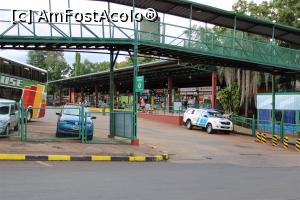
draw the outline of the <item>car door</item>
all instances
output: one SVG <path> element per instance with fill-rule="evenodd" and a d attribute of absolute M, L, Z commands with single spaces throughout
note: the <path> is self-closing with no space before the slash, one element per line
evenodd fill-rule
<path fill-rule="evenodd" d="M 194 115 L 196 119 L 196 125 L 199 126 L 202 124 L 200 123 L 202 118 L 201 114 L 203 112 L 200 110 L 196 110 L 194 114 Z"/>
<path fill-rule="evenodd" d="M 201 127 L 205 127 L 208 120 L 208 116 L 206 112 L 204 111 L 202 111 L 200 115 L 201 115 L 201 118 L 199 124 Z"/>

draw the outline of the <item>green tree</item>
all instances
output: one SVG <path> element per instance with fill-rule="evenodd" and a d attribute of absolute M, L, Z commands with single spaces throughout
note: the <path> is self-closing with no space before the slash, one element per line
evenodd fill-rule
<path fill-rule="evenodd" d="M 293 26 L 299 28 L 300 26 L 300 11 L 299 13 L 300 7 L 300 1 L 298 0 L 282 0 L 264 1 L 260 4 L 257 4 L 253 2 L 252 1 L 248 3 L 246 0 L 239 0 L 232 6 L 233 10 L 239 13 L 245 14 L 263 19 L 273 21 L 274 19 L 277 23 L 281 23 L 287 25 Z"/>
<path fill-rule="evenodd" d="M 222 89 L 218 92 L 218 96 L 222 105 L 226 112 L 230 113 L 231 114 L 238 114 L 239 112 L 240 106 L 240 102 L 241 92 L 239 86 L 235 82 L 231 87 L 227 87 Z"/>
<path fill-rule="evenodd" d="M 70 70 L 70 67 L 65 60 L 63 52 L 57 51 L 50 51 L 48 52 L 47 52 L 45 61 L 48 72 L 48 78 L 51 82 L 51 80 L 56 80 L 61 79 L 67 76 Z"/>
<path fill-rule="evenodd" d="M 74 76 L 77 76 L 81 75 L 81 62 L 80 64 L 81 60 L 81 57 L 79 52 L 76 52 L 75 56 L 74 71 Z"/>
<path fill-rule="evenodd" d="M 28 54 L 28 58 L 27 63 L 28 63 L 34 66 L 44 69 L 48 71 L 48 81 L 60 79 L 68 75 L 70 68 L 66 61 L 65 60 L 63 52 L 51 51 L 29 51 Z"/>
<path fill-rule="evenodd" d="M 66 63 L 63 52 L 49 51 L 50 52 L 44 51 L 29 51 L 28 54 L 28 58 L 27 62 L 32 65 L 46 70 L 48 71 L 48 79 L 49 81 L 61 79 L 65 77 L 69 74 L 70 70 L 70 66 Z M 57 95 L 58 91 L 58 87 L 57 89 L 55 85 L 50 85 L 48 90 L 49 94 L 52 94 Z"/>
<path fill-rule="evenodd" d="M 28 52 L 27 61 L 27 63 L 40 68 L 47 70 L 46 61 L 45 63 L 46 59 L 46 56 L 47 52 L 45 51 L 38 51 L 32 50 Z"/>

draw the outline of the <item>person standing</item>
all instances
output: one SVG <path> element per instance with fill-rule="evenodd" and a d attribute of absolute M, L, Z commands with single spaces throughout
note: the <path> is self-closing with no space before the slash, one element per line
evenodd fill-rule
<path fill-rule="evenodd" d="M 106 99 L 104 99 L 102 105 L 102 114 L 105 115 L 106 113 Z"/>

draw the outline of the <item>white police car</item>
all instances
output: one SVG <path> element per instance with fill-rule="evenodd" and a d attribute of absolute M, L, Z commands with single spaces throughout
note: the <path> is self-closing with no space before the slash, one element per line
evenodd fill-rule
<path fill-rule="evenodd" d="M 233 123 L 228 119 L 224 118 L 222 114 L 219 112 L 213 109 L 198 109 L 190 108 L 185 111 L 183 118 L 183 121 L 187 128 L 191 129 L 195 126 L 201 127 L 204 129 L 206 129 L 207 133 L 211 133 L 215 130 L 223 131 L 229 133 L 233 131 Z"/>

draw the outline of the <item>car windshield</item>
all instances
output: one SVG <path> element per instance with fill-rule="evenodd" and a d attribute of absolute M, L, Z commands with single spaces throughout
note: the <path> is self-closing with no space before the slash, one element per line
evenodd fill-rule
<path fill-rule="evenodd" d="M 70 115 L 79 116 L 80 114 L 80 107 L 76 106 L 65 106 L 63 109 L 63 114 L 66 115 Z M 87 110 L 85 107 L 84 110 L 85 114 L 87 111 Z"/>
<path fill-rule="evenodd" d="M 0 103 L 0 115 L 5 115 L 9 113 L 9 106 L 7 105 L 1 105 Z"/>
<path fill-rule="evenodd" d="M 216 111 L 212 111 L 214 112 L 208 112 L 209 116 L 212 117 L 222 118 L 224 116 L 222 114 Z"/>

